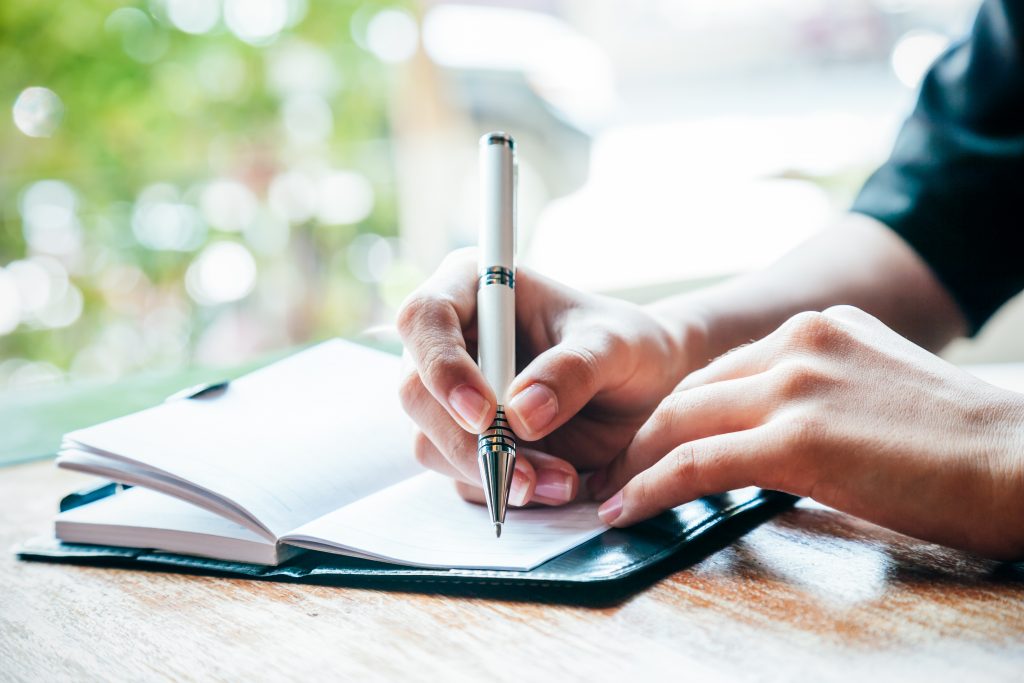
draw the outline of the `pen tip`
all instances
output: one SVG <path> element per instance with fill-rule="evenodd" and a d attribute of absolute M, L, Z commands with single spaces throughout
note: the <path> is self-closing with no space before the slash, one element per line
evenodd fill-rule
<path fill-rule="evenodd" d="M 495 525 L 496 538 L 500 538 L 501 534 L 502 526 L 500 522 L 496 522 Z"/>

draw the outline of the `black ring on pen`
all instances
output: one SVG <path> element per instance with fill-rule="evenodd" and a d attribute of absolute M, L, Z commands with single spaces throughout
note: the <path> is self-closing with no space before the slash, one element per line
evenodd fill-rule
<path fill-rule="evenodd" d="M 514 289 L 515 285 L 515 275 L 513 270 L 500 266 L 493 266 L 484 270 L 479 277 L 479 287 L 495 284 L 507 285 L 510 289 Z"/>

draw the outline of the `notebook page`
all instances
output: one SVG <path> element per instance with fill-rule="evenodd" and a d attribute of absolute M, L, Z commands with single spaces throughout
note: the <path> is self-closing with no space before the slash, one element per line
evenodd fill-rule
<path fill-rule="evenodd" d="M 567 506 L 509 509 L 500 539 L 496 538 L 486 507 L 464 501 L 457 494 L 451 481 L 436 473 L 427 472 L 390 487 L 305 525 L 283 538 L 284 542 L 312 549 L 353 554 L 372 559 L 424 567 L 529 570 L 609 529 L 598 517 L 596 503 L 579 503 Z"/>
<path fill-rule="evenodd" d="M 232 382 L 227 391 L 216 397 L 179 400 L 66 435 L 72 446 L 142 464 L 193 483 L 229 499 L 258 519 L 276 537 L 332 510 L 419 472 L 412 455 L 410 430 L 398 397 L 400 361 L 397 357 L 340 340 L 332 340 L 306 350 Z"/>

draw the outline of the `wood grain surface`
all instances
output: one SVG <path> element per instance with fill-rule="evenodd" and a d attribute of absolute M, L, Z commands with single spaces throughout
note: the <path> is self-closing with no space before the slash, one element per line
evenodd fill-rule
<path fill-rule="evenodd" d="M 475 595 L 430 594 L 281 583 L 17 561 L 10 552 L 0 558 L 0 677 L 4 680 L 140 680 L 151 679 L 290 680 L 316 677 L 329 680 L 592 680 L 712 680 L 905 681 L 1024 680 L 1024 572 L 1012 565 L 1001 565 L 907 538 L 810 503 L 801 505 L 692 567 L 680 569 L 635 595 L 610 605 L 545 604 Z M 0 544 L 5 548 L 49 529 L 59 496 L 85 483 L 84 477 L 58 471 L 48 462 L 0 470 Z"/>

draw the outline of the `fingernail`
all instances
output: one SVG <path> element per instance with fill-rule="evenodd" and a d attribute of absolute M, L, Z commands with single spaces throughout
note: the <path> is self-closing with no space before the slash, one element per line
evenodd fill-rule
<path fill-rule="evenodd" d="M 598 471 L 591 475 L 587 482 L 587 488 L 590 494 L 594 496 L 598 496 L 604 488 L 607 483 L 608 478 L 606 473 L 603 471 Z"/>
<path fill-rule="evenodd" d="M 516 467 L 513 474 L 513 479 L 509 495 L 509 503 L 514 506 L 520 507 L 526 504 L 529 487 L 529 479 L 523 471 Z"/>
<path fill-rule="evenodd" d="M 490 408 L 490 404 L 479 391 L 468 385 L 460 385 L 453 390 L 449 396 L 449 403 L 467 425 L 478 433 L 483 431 L 486 427 L 485 420 Z"/>
<path fill-rule="evenodd" d="M 609 525 L 614 523 L 617 518 L 621 515 L 622 509 L 622 493 L 620 490 L 611 498 L 602 504 L 598 510 L 598 515 L 602 521 Z"/>
<path fill-rule="evenodd" d="M 534 492 L 536 496 L 559 502 L 568 502 L 572 499 L 573 489 L 573 480 L 571 476 L 562 471 L 555 469 L 539 469 L 537 473 L 537 481 Z"/>
<path fill-rule="evenodd" d="M 555 417 L 558 411 L 556 395 L 549 388 L 541 384 L 532 384 L 524 390 L 515 395 L 509 403 L 508 408 L 515 413 L 525 426 L 531 436 L 543 431 Z"/>

